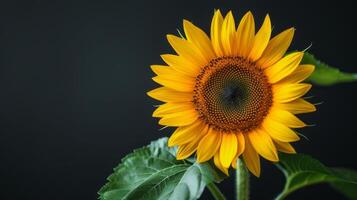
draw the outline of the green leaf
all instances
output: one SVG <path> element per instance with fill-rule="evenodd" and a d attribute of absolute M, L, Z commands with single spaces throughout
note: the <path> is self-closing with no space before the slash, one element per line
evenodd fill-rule
<path fill-rule="evenodd" d="M 309 81 L 315 84 L 320 85 L 326 86 L 345 82 L 352 82 L 357 81 L 357 74 L 355 73 L 348 73 L 342 72 L 338 69 L 330 66 L 322 62 L 315 58 L 312 54 L 305 52 L 302 62 L 302 64 L 310 64 L 315 65 L 315 70 L 312 74 L 308 79 L 307 81 Z"/>
<path fill-rule="evenodd" d="M 198 199 L 201 195 L 206 185 L 215 182 L 220 182 L 225 177 L 209 163 L 204 163 L 200 164 L 176 160 L 175 155 L 175 148 L 167 148 L 167 138 L 162 138 L 145 147 L 136 150 L 132 153 L 126 156 L 118 166 L 114 169 L 114 173 L 108 177 L 108 183 L 102 187 L 98 193 L 101 200 L 137 200 L 141 199 L 150 200 L 150 199 L 157 200 L 171 199 L 176 200 L 189 200 Z"/>
<path fill-rule="evenodd" d="M 357 198 L 357 191 L 356 187 L 357 179 L 357 172 L 352 170 L 339 168 L 334 168 L 336 169 L 333 169 L 335 173 L 339 174 L 341 177 L 345 177 L 345 179 L 352 180 L 353 182 L 354 183 L 346 182 L 332 182 L 331 185 L 333 188 L 339 191 L 344 194 L 344 195 L 350 199 L 356 200 Z"/>
<path fill-rule="evenodd" d="M 351 170 L 339 169 L 332 169 L 325 166 L 317 160 L 312 158 L 311 156 L 300 154 L 280 154 L 280 161 L 277 165 L 279 169 L 283 172 L 286 178 L 286 181 L 284 189 L 275 200 L 280 200 L 284 199 L 291 193 L 301 188 L 311 185 L 321 183 L 329 183 L 336 189 L 342 193 L 346 196 L 352 199 L 357 199 L 357 172 Z"/>

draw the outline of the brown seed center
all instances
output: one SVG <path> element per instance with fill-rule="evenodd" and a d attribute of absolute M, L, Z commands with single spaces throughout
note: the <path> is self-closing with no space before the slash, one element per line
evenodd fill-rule
<path fill-rule="evenodd" d="M 272 104 L 272 92 L 271 87 L 262 69 L 261 69 L 253 63 L 241 57 L 222 57 L 211 60 L 201 71 L 197 77 L 194 92 L 194 105 L 202 120 L 203 120 L 214 128 L 223 131 L 232 131 L 247 132 L 261 125 Z"/>

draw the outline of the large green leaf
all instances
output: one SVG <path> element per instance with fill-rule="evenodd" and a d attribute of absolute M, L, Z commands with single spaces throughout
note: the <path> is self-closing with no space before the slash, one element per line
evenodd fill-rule
<path fill-rule="evenodd" d="M 218 171 L 209 163 L 198 164 L 185 161 L 178 161 L 175 157 L 175 149 L 169 149 L 167 146 L 167 138 L 162 138 L 145 147 L 136 150 L 132 153 L 126 156 L 118 166 L 114 169 L 114 173 L 108 177 L 108 183 L 99 190 L 99 198 L 103 200 L 138 200 L 142 199 L 149 200 L 162 200 L 166 199 L 181 200 L 189 200 L 198 199 L 202 193 L 206 185 L 214 182 L 218 182 L 223 179 L 223 175 Z"/>
<path fill-rule="evenodd" d="M 332 169 L 325 166 L 317 160 L 312 158 L 311 156 L 300 154 L 280 154 L 280 162 L 277 164 L 278 168 L 282 170 L 286 177 L 286 181 L 284 189 L 275 200 L 280 200 L 284 199 L 291 193 L 303 187 L 315 184 L 322 183 L 327 183 L 331 184 L 334 188 L 341 192 L 348 197 L 352 199 L 357 199 L 357 172 L 351 170 L 339 169 Z"/>
<path fill-rule="evenodd" d="M 333 182 L 332 181 L 331 186 L 342 193 L 347 197 L 351 199 L 356 200 L 357 198 L 357 190 L 356 186 L 357 180 L 357 172 L 352 170 L 339 168 L 334 168 L 333 171 L 338 174 L 339 174 L 339 176 L 343 177 L 348 180 L 350 180 L 353 182 Z"/>
<path fill-rule="evenodd" d="M 311 82 L 318 85 L 322 85 L 326 86 L 338 83 L 349 82 L 357 81 L 357 74 L 355 73 L 348 73 L 342 72 L 338 69 L 330 66 L 322 62 L 315 58 L 312 54 L 305 52 L 302 62 L 304 64 L 311 64 L 315 65 L 315 70 L 312 74 L 307 80 Z"/>

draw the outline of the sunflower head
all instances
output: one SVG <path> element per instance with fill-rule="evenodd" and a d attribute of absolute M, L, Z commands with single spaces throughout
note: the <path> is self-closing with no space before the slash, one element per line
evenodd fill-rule
<path fill-rule="evenodd" d="M 159 124 L 166 126 L 177 127 L 169 140 L 169 146 L 178 146 L 177 159 L 184 159 L 196 153 L 198 162 L 204 162 L 213 158 L 215 165 L 227 175 L 230 166 L 234 167 L 238 158 L 242 157 L 248 169 L 256 176 L 260 176 L 260 156 L 274 162 L 279 160 L 277 151 L 288 153 L 296 153 L 290 143 L 299 140 L 299 136 L 295 133 L 293 129 L 307 126 L 294 115 L 315 111 L 315 106 L 300 98 L 309 91 L 311 85 L 302 82 L 314 71 L 314 65 L 300 65 L 304 52 L 296 52 L 285 55 L 294 35 L 294 28 L 289 28 L 271 39 L 271 22 L 268 14 L 258 31 L 255 30 L 255 22 L 251 12 L 246 13 L 236 27 L 232 11 L 224 17 L 218 9 L 214 14 L 211 25 L 210 37 L 203 31 L 188 21 L 184 20 L 183 25 L 186 38 L 168 35 L 167 39 L 178 55 L 165 54 L 161 56 L 166 65 L 151 65 L 152 69 L 156 75 L 153 80 L 163 86 L 148 92 L 148 95 L 164 103 L 154 111 L 153 116 L 160 118 Z"/>
<path fill-rule="evenodd" d="M 261 69 L 257 68 L 254 63 L 250 62 L 243 58 L 239 57 L 223 57 L 214 59 L 203 68 L 201 72 L 197 77 L 193 98 L 194 107 L 199 113 L 200 118 L 208 124 L 211 124 L 213 129 L 227 131 L 248 132 L 261 124 L 261 122 L 267 114 L 272 102 L 272 93 L 270 84 L 267 82 L 267 78 Z"/>

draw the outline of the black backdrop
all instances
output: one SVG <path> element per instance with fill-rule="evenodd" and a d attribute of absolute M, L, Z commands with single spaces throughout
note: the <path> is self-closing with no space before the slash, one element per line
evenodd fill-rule
<path fill-rule="evenodd" d="M 332 2 L 303 0 L 297 1 L 252 1 L 224 1 L 212 0 L 190 1 L 80 1 L 52 1 L 39 0 L 2 2 L 0 8 L 0 179 L 1 199 L 95 199 L 97 190 L 105 183 L 105 178 L 124 155 L 156 138 L 170 135 L 167 131 L 158 131 L 157 121 L 151 117 L 155 101 L 146 96 L 146 92 L 157 86 L 151 80 L 150 64 L 162 63 L 159 54 L 171 52 L 165 38 L 166 33 L 176 33 L 176 28 L 181 28 L 183 17 L 208 30 L 214 7 L 226 11 L 233 8 L 236 18 L 251 9 L 255 16 L 257 24 L 261 24 L 264 15 L 270 12 L 275 34 L 293 25 L 297 29 L 292 49 L 304 49 L 312 43 L 310 51 L 323 60 L 345 71 L 357 71 L 355 59 L 356 33 L 355 9 L 351 1 L 341 0 Z M 314 87 L 310 94 L 314 103 L 322 102 L 317 112 L 303 117 L 307 122 L 315 125 L 302 131 L 311 141 L 303 140 L 296 145 L 298 151 L 310 154 L 330 166 L 343 166 L 357 169 L 355 124 L 357 107 L 356 84 L 344 84 L 330 87 Z M 252 199 L 272 199 L 283 186 L 283 177 L 271 163 L 263 161 L 262 178 L 252 178 Z M 296 192 L 289 199 L 313 199 L 317 197 L 328 199 L 344 199 L 325 184 Z M 219 185 L 229 198 L 233 199 L 233 178 Z M 207 191 L 203 199 L 212 199 Z"/>

